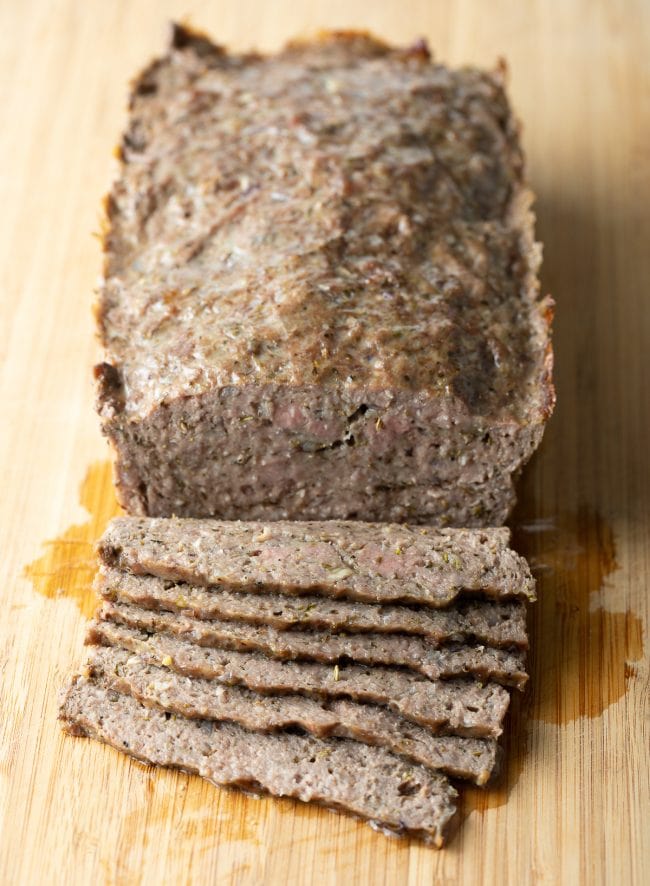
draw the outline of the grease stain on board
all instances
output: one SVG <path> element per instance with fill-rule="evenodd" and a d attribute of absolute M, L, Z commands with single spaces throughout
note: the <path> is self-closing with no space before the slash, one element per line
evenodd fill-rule
<path fill-rule="evenodd" d="M 80 486 L 79 498 L 81 506 L 90 514 L 87 521 L 69 526 L 61 535 L 45 542 L 42 556 L 25 566 L 23 573 L 38 593 L 50 599 L 64 597 L 72 599 L 86 618 L 91 617 L 98 603 L 92 588 L 97 566 L 94 546 L 111 518 L 122 513 L 114 494 L 111 461 L 99 461 L 90 465 Z"/>
<path fill-rule="evenodd" d="M 614 537 L 610 526 L 594 509 L 586 507 L 545 518 L 528 518 L 525 501 L 515 513 L 513 523 L 513 547 L 528 560 L 537 581 L 537 602 L 529 607 L 529 683 L 524 694 L 514 693 L 501 742 L 504 748 L 503 770 L 495 785 L 484 788 L 466 788 L 462 795 L 462 817 L 475 810 L 483 812 L 506 803 L 524 768 L 531 763 L 527 750 L 535 720 L 560 726 L 582 717 L 596 718 L 625 694 L 629 681 L 636 673 L 635 663 L 644 655 L 642 622 L 634 613 L 609 611 L 601 605 L 606 593 L 606 580 L 618 567 Z"/>
<path fill-rule="evenodd" d="M 561 726 L 582 717 L 596 718 L 625 694 L 634 663 L 643 657 L 643 634 L 641 619 L 631 611 L 611 611 L 602 605 L 606 595 L 605 581 L 618 567 L 614 537 L 611 528 L 595 510 L 583 506 L 575 514 L 561 513 L 551 520 L 518 523 L 514 526 L 513 542 L 516 549 L 526 557 L 537 580 L 539 601 L 531 608 L 529 628 L 531 647 L 529 665 L 531 681 L 528 717 Z"/>

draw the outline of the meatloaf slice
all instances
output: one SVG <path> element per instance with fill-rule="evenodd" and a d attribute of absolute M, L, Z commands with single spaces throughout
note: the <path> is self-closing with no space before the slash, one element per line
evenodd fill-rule
<path fill-rule="evenodd" d="M 447 606 L 463 591 L 494 598 L 534 598 L 535 585 L 526 561 L 509 547 L 510 535 L 506 528 L 478 530 L 415 527 L 406 525 L 332 521 L 260 523 L 230 522 L 195 519 L 152 519 L 121 516 L 110 523 L 97 547 L 103 564 L 137 574 L 144 574 L 201 585 L 220 584 L 257 593 L 314 594 L 374 603 L 400 602 L 422 604 L 435 608 Z"/>
<path fill-rule="evenodd" d="M 482 646 L 448 646 L 436 648 L 429 642 L 416 637 L 396 634 L 335 634 L 313 631 L 282 631 L 269 627 L 217 620 L 202 621 L 175 614 L 156 611 L 105 601 L 99 612 L 99 619 L 112 621 L 152 633 L 165 632 L 201 646 L 214 646 L 227 649 L 261 651 L 273 659 L 310 660 L 335 664 L 345 661 L 371 665 L 393 665 L 407 667 L 433 680 L 462 676 L 469 676 L 523 689 L 528 679 L 525 667 L 525 653 Z"/>
<path fill-rule="evenodd" d="M 175 767 L 202 776 L 215 784 L 235 786 L 316 803 L 355 814 L 382 828 L 423 838 L 440 848 L 455 813 L 457 793 L 444 776 L 415 763 L 406 766 L 403 759 L 381 748 L 341 739 L 320 739 L 304 735 L 251 733 L 232 723 L 190 720 L 182 717 L 171 718 L 163 711 L 144 706 L 133 697 L 115 692 L 100 680 L 78 677 L 73 679 L 62 698 L 59 717 L 66 731 L 100 740 L 146 763 Z"/>
<path fill-rule="evenodd" d="M 152 634 L 109 622 L 91 623 L 87 643 L 124 648 L 141 656 L 144 662 L 157 666 L 161 664 L 175 672 L 190 677 L 215 680 L 227 685 L 243 685 L 262 694 L 301 694 L 313 698 L 348 699 L 362 703 L 381 704 L 410 721 L 426 726 L 437 733 L 484 738 L 499 738 L 510 699 L 509 692 L 499 684 L 460 679 L 435 682 L 403 669 L 352 665 L 327 666 L 322 664 L 271 659 L 258 652 L 239 652 L 216 648 L 201 647 L 166 634 Z"/>
<path fill-rule="evenodd" d="M 512 481 L 537 446 L 553 404 L 549 334 L 551 300 L 540 298 L 537 272 L 540 261 L 516 124 L 505 96 L 503 71 L 449 70 L 432 62 L 426 49 L 393 49 L 365 35 L 334 34 L 288 47 L 276 55 L 233 55 L 177 26 L 168 53 L 150 65 L 134 83 L 118 178 L 109 197 L 104 276 L 97 313 L 106 361 L 96 369 L 101 423 L 117 454 L 116 478 L 120 501 L 130 513 L 276 520 L 333 518 L 483 525 L 502 524 L 513 501 Z"/>
<path fill-rule="evenodd" d="M 346 701 L 319 701 L 299 695 L 273 696 L 261 695 L 243 687 L 227 687 L 216 681 L 180 676 L 166 668 L 149 665 L 140 657 L 122 649 L 103 648 L 96 651 L 86 667 L 88 674 L 102 679 L 109 688 L 134 697 L 143 703 L 193 719 L 229 720 L 252 731 L 270 732 L 297 727 L 314 736 L 348 738 L 385 748 L 432 769 L 482 785 L 494 775 L 499 761 L 499 747 L 494 740 L 464 738 L 455 736 L 439 736 L 383 708 Z"/>
<path fill-rule="evenodd" d="M 401 633 L 426 637 L 437 643 L 473 640 L 493 646 L 527 648 L 526 607 L 522 601 L 501 602 L 477 600 L 462 601 L 455 609 L 436 610 L 395 605 L 377 605 L 311 596 L 297 598 L 280 594 L 257 595 L 229 590 L 221 585 L 205 587 L 144 575 L 136 575 L 108 567 L 102 567 L 95 580 L 95 589 L 100 596 L 113 602 L 128 603 L 146 608 L 177 613 L 200 619 L 220 618 L 270 626 L 278 630 L 289 630 L 304 627 L 354 632 Z"/>

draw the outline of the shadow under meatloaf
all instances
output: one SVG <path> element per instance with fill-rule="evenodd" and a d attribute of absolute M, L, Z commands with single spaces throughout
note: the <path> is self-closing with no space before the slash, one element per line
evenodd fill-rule
<path fill-rule="evenodd" d="M 437 736 L 424 727 L 412 723 L 384 708 L 342 700 L 325 702 L 298 695 L 276 696 L 261 695 L 243 687 L 227 687 L 216 681 L 181 676 L 165 668 L 147 664 L 144 659 L 126 650 L 100 647 L 86 665 L 85 674 L 100 678 L 111 688 L 134 697 L 143 703 L 193 719 L 228 720 L 252 731 L 270 732 L 297 727 L 320 738 L 329 737 L 348 738 L 383 747 L 416 762 L 454 777 L 470 780 L 482 786 L 496 773 L 501 750 L 494 740 L 464 738 L 455 736 Z"/>
<path fill-rule="evenodd" d="M 430 642 L 417 637 L 395 634 L 336 634 L 314 631 L 278 631 L 271 627 L 219 620 L 202 621 L 175 614 L 144 609 L 135 606 L 105 601 L 99 611 L 99 619 L 113 621 L 150 632 L 164 632 L 203 646 L 213 646 L 238 650 L 249 649 L 263 652 L 271 658 L 320 661 L 335 664 L 345 661 L 367 664 L 395 665 L 409 668 L 433 680 L 462 676 L 469 676 L 523 689 L 528 679 L 525 667 L 525 652 L 482 646 L 453 645 L 437 648 Z"/>
<path fill-rule="evenodd" d="M 95 621 L 89 627 L 86 644 L 116 646 L 138 654 L 144 662 L 156 666 L 162 665 L 184 676 L 214 680 L 227 685 L 242 685 L 261 694 L 277 695 L 296 694 L 325 699 L 349 699 L 357 702 L 383 705 L 408 720 L 427 727 L 437 733 L 482 738 L 498 738 L 502 732 L 502 724 L 510 702 L 509 692 L 498 684 L 465 679 L 434 681 L 403 669 L 373 666 L 345 665 L 328 666 L 312 662 L 277 660 L 256 652 L 243 652 L 198 646 L 168 634 L 151 634 L 113 622 Z"/>
<path fill-rule="evenodd" d="M 549 334 L 552 302 L 540 296 L 537 272 L 542 252 L 535 242 L 518 127 L 507 102 L 502 71 L 449 70 L 431 61 L 427 49 L 392 48 L 366 35 L 339 33 L 288 47 L 275 55 L 230 55 L 207 40 L 178 27 L 168 53 L 151 64 L 134 83 L 118 178 L 107 202 L 106 263 L 97 314 L 106 361 L 97 370 L 102 428 L 116 449 L 118 494 L 128 512 L 153 515 L 186 514 L 254 519 L 330 517 L 482 525 L 503 523 L 513 499 L 512 480 L 537 446 L 554 403 Z"/>
<path fill-rule="evenodd" d="M 526 561 L 509 547 L 510 535 L 508 528 L 469 530 L 334 521 L 251 523 L 191 519 L 119 517 L 112 520 L 97 546 L 102 563 L 137 575 L 146 574 L 203 586 L 220 585 L 253 593 L 313 594 L 372 603 L 410 603 L 436 608 L 449 606 L 460 594 L 479 594 L 490 599 L 535 599 L 535 584 Z"/>
<path fill-rule="evenodd" d="M 404 759 L 384 749 L 344 739 L 320 739 L 306 735 L 251 733 L 232 723 L 170 717 L 164 712 L 143 705 L 133 697 L 115 692 L 99 679 L 75 677 L 65 690 L 61 701 L 59 717 L 65 729 L 73 735 L 92 737 L 147 763 L 174 767 L 200 775 L 218 785 L 230 785 L 308 801 L 347 811 L 398 833 L 410 833 L 441 847 L 449 825 L 455 814 L 457 793 L 444 776 L 416 764 L 410 764 L 406 772 Z"/>
<path fill-rule="evenodd" d="M 103 566 L 95 579 L 95 591 L 110 602 L 131 604 L 146 608 L 176 613 L 202 620 L 219 618 L 269 626 L 279 630 L 314 628 L 353 632 L 399 633 L 423 636 L 437 643 L 450 642 L 477 641 L 493 646 L 527 649 L 526 604 L 522 601 L 503 602 L 475 600 L 462 601 L 453 609 L 440 610 L 393 605 L 368 604 L 313 596 L 294 597 L 276 594 L 264 595 L 233 591 L 221 586 L 203 587 L 147 575 L 138 575 Z"/>

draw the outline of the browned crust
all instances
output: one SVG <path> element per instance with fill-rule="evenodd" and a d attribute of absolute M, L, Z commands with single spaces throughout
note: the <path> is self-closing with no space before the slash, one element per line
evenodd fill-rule
<path fill-rule="evenodd" d="M 101 414 L 108 417 L 121 412 L 124 406 L 124 391 L 120 374 L 117 368 L 108 362 L 102 362 L 94 366 L 93 371 L 96 384 L 97 396 Z"/>
<path fill-rule="evenodd" d="M 544 419 L 547 420 L 552 415 L 556 402 L 556 390 L 553 381 L 554 355 L 552 344 L 552 328 L 555 311 L 555 302 L 551 295 L 547 294 L 540 303 L 540 313 L 547 332 L 547 342 L 544 354 L 541 384 L 545 394 L 542 406 Z"/>
<path fill-rule="evenodd" d="M 190 47 L 200 55 L 222 55 L 226 52 L 222 46 L 215 44 L 211 38 L 204 32 L 185 23 L 173 21 L 170 23 L 169 44 L 169 49 L 184 49 Z"/>
<path fill-rule="evenodd" d="M 521 232 L 522 254 L 528 261 L 527 290 L 538 288 L 537 273 L 540 261 L 536 256 L 540 248 L 533 238 L 535 217 L 530 209 L 535 194 L 521 181 L 514 187 L 511 203 L 513 227 Z M 356 47 L 361 54 L 382 55 L 392 50 L 391 46 L 366 30 L 344 29 L 322 29 L 312 36 L 294 38 L 286 43 L 284 51 L 299 50 L 315 43 L 336 45 L 342 43 Z M 551 336 L 554 303 L 550 296 L 537 301 L 541 320 L 545 327 L 546 342 L 540 377 L 541 397 L 540 420 L 545 422 L 552 413 L 556 398 L 552 381 L 553 359 Z M 226 52 L 224 47 L 216 43 L 203 31 L 180 22 L 171 22 L 168 51 L 191 49 L 203 58 L 211 56 L 222 58 Z M 145 93 L 151 86 L 155 73 L 168 60 L 168 53 L 152 60 L 130 83 L 128 106 L 130 111 L 137 95 Z M 112 221 L 117 209 L 113 195 L 110 191 L 103 199 L 103 215 L 101 223 L 101 239 L 104 256 L 103 273 L 107 274 L 107 255 L 111 245 Z M 418 59 L 424 62 L 431 61 L 431 53 L 425 38 L 420 38 L 403 50 L 404 57 Z M 491 76 L 500 87 L 505 87 L 509 72 L 506 59 L 499 57 Z M 106 344 L 103 326 L 105 310 L 100 297 L 94 308 L 94 315 L 99 328 L 101 342 Z M 121 171 L 125 164 L 124 139 L 116 149 Z M 509 126 L 520 136 L 522 123 L 511 113 Z M 258 58 L 260 54 L 250 53 L 250 58 Z"/>

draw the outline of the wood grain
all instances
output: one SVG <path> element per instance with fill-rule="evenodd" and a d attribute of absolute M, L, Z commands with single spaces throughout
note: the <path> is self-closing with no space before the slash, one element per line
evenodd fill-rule
<path fill-rule="evenodd" d="M 642 0 L 553 0 L 549 2 L 366 2 L 355 0 L 197 2 L 26 0 L 0 5 L 0 169 L 0 398 L 1 532 L 3 616 L 0 622 L 0 883 L 156 883 L 409 884 L 646 883 L 650 866 L 649 674 L 646 654 L 650 565 L 650 429 L 648 349 L 650 345 L 650 5 Z M 152 771 L 94 743 L 62 737 L 56 723 L 56 693 L 66 674 L 81 661 L 84 620 L 91 608 L 92 542 L 114 508 L 106 450 L 93 413 L 90 368 L 96 355 L 89 303 L 102 260 L 97 240 L 100 200 L 111 179 L 111 149 L 123 125 L 126 81 L 162 46 L 166 19 L 185 16 L 233 48 L 274 48 L 290 36 L 326 26 L 368 28 L 396 42 L 426 35 L 440 60 L 491 65 L 500 54 L 511 63 L 511 95 L 522 120 L 545 255 L 544 286 L 555 295 L 558 407 L 540 451 L 523 478 L 521 502 L 514 519 L 517 545 L 533 561 L 540 583 L 540 600 L 533 619 L 532 689 L 514 710 L 506 739 L 510 761 L 500 790 L 466 793 L 462 827 L 448 848 L 440 853 L 413 842 L 387 839 L 351 819 L 285 801 L 253 800 L 178 773 Z"/>

